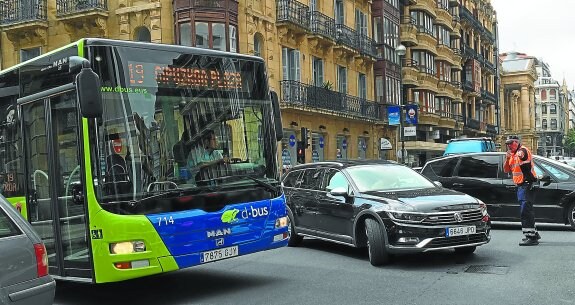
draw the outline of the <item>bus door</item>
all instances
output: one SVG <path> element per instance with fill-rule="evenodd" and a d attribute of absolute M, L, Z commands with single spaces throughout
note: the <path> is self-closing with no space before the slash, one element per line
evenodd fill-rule
<path fill-rule="evenodd" d="M 60 91 L 51 90 L 18 100 L 21 115 L 25 162 L 25 174 L 29 220 L 46 245 L 51 275 L 79 279 L 84 278 L 88 280 L 92 278 L 90 255 L 86 225 L 86 208 L 83 197 L 82 176 L 83 170 L 80 161 L 79 123 L 75 89 L 69 84 Z"/>

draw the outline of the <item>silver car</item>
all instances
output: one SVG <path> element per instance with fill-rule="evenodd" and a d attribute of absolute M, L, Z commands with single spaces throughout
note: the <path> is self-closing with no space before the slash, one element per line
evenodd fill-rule
<path fill-rule="evenodd" d="M 48 259 L 45 247 L 38 235 L 34 232 L 29 223 L 25 221 L 4 197 L 0 195 L 0 305 L 36 305 L 53 304 L 56 284 L 54 280 L 48 273 Z"/>

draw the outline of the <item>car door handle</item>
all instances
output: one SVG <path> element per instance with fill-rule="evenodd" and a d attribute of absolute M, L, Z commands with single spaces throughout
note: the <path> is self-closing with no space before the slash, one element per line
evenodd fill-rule
<path fill-rule="evenodd" d="M 507 185 L 506 188 L 511 190 L 515 190 L 517 187 L 518 186 L 511 185 Z"/>
<path fill-rule="evenodd" d="M 452 186 L 457 187 L 462 187 L 465 185 L 461 183 L 453 183 Z"/>

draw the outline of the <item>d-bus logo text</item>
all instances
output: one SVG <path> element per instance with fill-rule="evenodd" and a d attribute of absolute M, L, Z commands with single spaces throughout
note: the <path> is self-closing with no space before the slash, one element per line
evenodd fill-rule
<path fill-rule="evenodd" d="M 224 212 L 221 217 L 221 221 L 224 223 L 234 223 L 238 221 L 238 215 L 243 219 L 263 217 L 269 215 L 268 207 L 263 207 L 255 208 L 250 205 L 249 210 L 246 206 L 241 212 L 237 209 L 229 210 Z"/>

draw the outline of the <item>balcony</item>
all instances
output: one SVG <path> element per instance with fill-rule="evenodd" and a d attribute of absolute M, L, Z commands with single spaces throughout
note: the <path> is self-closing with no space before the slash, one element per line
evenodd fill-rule
<path fill-rule="evenodd" d="M 381 106 L 372 101 L 319 87 L 309 85 L 296 81 L 285 80 L 280 82 L 281 92 L 280 102 L 283 107 L 297 109 L 310 109 L 320 112 L 348 118 L 370 121 L 377 121 L 381 120 Z"/>
<path fill-rule="evenodd" d="M 47 37 L 46 30 L 48 28 L 47 13 L 47 0 L 28 1 L 26 0 L 7 0 L 3 1 L 0 1 L 0 29 L 7 34 L 8 37 L 12 42 L 17 43 L 21 39 L 27 39 L 40 38 L 44 43 Z"/>
<path fill-rule="evenodd" d="M 496 129 L 498 129 L 496 125 L 488 124 L 486 124 L 486 132 L 489 134 L 494 135 L 498 134 L 498 130 Z"/>
<path fill-rule="evenodd" d="M 357 42 L 358 40 L 359 51 L 361 55 L 367 56 L 375 59 L 376 58 L 378 57 L 378 51 L 377 46 L 374 40 L 369 37 L 365 35 L 359 35 L 358 33 Z"/>
<path fill-rule="evenodd" d="M 471 129 L 475 129 L 473 130 L 480 131 L 481 129 L 481 122 L 478 120 L 471 118 L 466 118 L 465 127 Z"/>
<path fill-rule="evenodd" d="M 352 49 L 355 49 L 358 45 L 358 36 L 355 30 L 343 24 L 336 24 L 336 40 L 341 44 Z"/>
<path fill-rule="evenodd" d="M 454 65 L 451 67 L 457 69 L 455 70 L 460 70 L 463 68 L 461 67 L 462 55 L 460 49 L 456 48 L 451 48 L 451 49 L 453 53 L 453 57 Z"/>
<path fill-rule="evenodd" d="M 438 123 L 439 127 L 444 128 L 451 129 L 455 128 L 456 122 L 452 113 L 446 112 L 441 112 L 439 113 L 440 117 L 439 121 Z"/>
<path fill-rule="evenodd" d="M 432 19 L 436 19 L 436 17 L 437 17 L 435 8 L 437 7 L 437 0 L 418 0 L 416 4 L 412 5 L 410 8 L 410 10 L 424 11 L 431 15 Z"/>
<path fill-rule="evenodd" d="M 470 59 L 474 59 L 478 56 L 477 55 L 476 51 L 469 46 L 465 44 L 462 44 L 463 52 L 463 57 L 465 57 L 465 60 Z"/>
<path fill-rule="evenodd" d="M 418 120 L 418 124 L 422 125 L 426 125 L 437 126 L 439 123 L 440 119 L 440 115 L 436 113 L 435 114 L 435 109 L 427 108 L 424 106 L 420 105 L 420 108 Z"/>
<path fill-rule="evenodd" d="M 309 7 L 295 0 L 278 0 L 277 5 L 277 27 L 280 36 L 283 36 L 290 32 L 295 35 L 302 35 L 309 31 L 310 27 Z"/>
<path fill-rule="evenodd" d="M 403 16 L 401 20 L 400 29 L 400 37 L 401 43 L 408 47 L 413 46 L 418 44 L 417 36 L 417 26 L 415 18 L 408 16 Z"/>
<path fill-rule="evenodd" d="M 496 95 L 488 91 L 489 90 L 482 89 L 481 91 L 482 99 L 488 102 L 495 104 L 497 103 L 497 100 Z"/>
<path fill-rule="evenodd" d="M 453 116 L 456 122 L 454 129 L 460 131 L 462 131 L 464 126 L 464 121 L 465 121 L 463 116 L 461 115 L 455 115 Z"/>
<path fill-rule="evenodd" d="M 495 38 L 491 31 L 489 30 L 485 27 L 483 27 L 484 32 L 484 36 L 489 40 L 491 44 L 494 44 L 495 42 Z"/>
<path fill-rule="evenodd" d="M 418 65 L 417 61 L 410 59 L 403 59 L 402 62 L 402 84 L 407 87 L 412 87 L 410 88 L 416 87 L 419 85 L 418 76 L 419 71 L 418 69 Z"/>
<path fill-rule="evenodd" d="M 483 26 L 479 21 L 475 14 L 471 13 L 466 7 L 462 5 L 459 8 L 460 15 L 462 22 L 465 22 L 472 26 L 477 30 L 481 32 L 482 30 L 483 32 Z"/>
<path fill-rule="evenodd" d="M 95 25 L 105 32 L 106 25 L 105 25 L 108 15 L 107 0 L 56 0 L 56 16 L 68 27 L 70 27 L 67 32 L 72 32 L 77 29 L 85 33 L 90 33 L 90 26 Z"/>
<path fill-rule="evenodd" d="M 452 16 L 450 12 L 448 7 L 442 7 L 439 2 L 438 2 L 436 6 L 436 10 L 435 10 L 437 18 L 435 20 L 436 23 L 445 25 L 447 27 L 451 30 L 453 30 L 452 20 Z"/>
<path fill-rule="evenodd" d="M 312 35 L 308 36 L 309 40 L 317 40 L 318 43 L 324 46 L 330 46 L 335 44 L 336 37 L 335 28 L 335 20 L 325 15 L 318 11 L 313 11 L 311 14 L 311 34 Z"/>
<path fill-rule="evenodd" d="M 426 29 L 422 26 L 418 26 L 417 36 L 418 44 L 416 47 L 418 49 L 423 49 L 428 51 L 434 54 L 437 54 L 437 50 L 436 48 L 437 42 L 437 38 L 435 38 L 434 34 L 427 29 Z"/>

